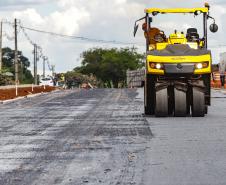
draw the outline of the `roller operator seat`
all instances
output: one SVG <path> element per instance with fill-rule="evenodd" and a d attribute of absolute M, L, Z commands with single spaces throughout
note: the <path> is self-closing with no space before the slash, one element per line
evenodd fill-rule
<path fill-rule="evenodd" d="M 199 40 L 199 36 L 198 32 L 196 28 L 188 28 L 187 31 L 186 37 L 189 43 L 190 42 L 198 42 Z"/>

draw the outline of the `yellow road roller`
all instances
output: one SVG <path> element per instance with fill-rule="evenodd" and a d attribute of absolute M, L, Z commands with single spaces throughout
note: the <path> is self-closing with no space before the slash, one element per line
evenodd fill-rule
<path fill-rule="evenodd" d="M 157 117 L 166 117 L 170 116 L 181 117 L 191 116 L 196 117 L 204 117 L 208 113 L 208 108 L 211 104 L 211 88 L 210 84 L 211 80 L 211 68 L 212 62 L 211 51 L 207 49 L 207 44 L 208 20 L 212 20 L 213 22 L 210 26 L 210 31 L 214 33 L 219 30 L 214 18 L 210 14 L 210 6 L 206 3 L 204 7 L 200 8 L 181 8 L 167 9 L 151 8 L 145 9 L 145 16 L 137 20 L 134 27 L 134 36 L 135 36 L 139 26 L 139 22 L 143 21 L 142 27 L 146 41 L 146 70 L 145 77 L 144 100 L 144 110 L 146 115 L 154 115 Z M 196 27 L 191 27 L 186 30 L 172 30 L 172 34 L 167 36 L 164 31 L 152 26 L 155 16 L 160 16 L 163 14 L 175 14 L 179 15 L 188 14 L 192 14 L 196 17 L 201 16 L 203 17 L 203 36 L 201 37 Z"/>

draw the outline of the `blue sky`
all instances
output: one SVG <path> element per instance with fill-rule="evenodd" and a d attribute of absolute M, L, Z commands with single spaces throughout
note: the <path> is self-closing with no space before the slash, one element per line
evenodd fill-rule
<path fill-rule="evenodd" d="M 14 18 L 18 18 L 24 26 L 30 27 L 63 34 L 79 36 L 108 40 L 115 40 L 127 42 L 137 42 L 145 44 L 142 31 L 139 31 L 137 37 L 133 38 L 132 34 L 134 22 L 136 19 L 144 15 L 143 12 L 144 8 L 153 6 L 162 8 L 183 7 L 202 7 L 206 1 L 200 0 L 160 0 L 84 0 L 0 0 L 0 18 L 4 20 L 13 21 Z M 79 65 L 81 61 L 80 54 L 85 50 L 92 47 L 123 47 L 123 45 L 102 44 L 85 42 L 86 41 L 73 40 L 27 31 L 32 40 L 41 46 L 45 54 L 49 59 L 52 64 L 56 65 L 57 72 L 64 72 L 70 70 Z M 219 27 L 219 31 L 216 35 L 209 33 L 209 44 L 212 49 L 215 63 L 219 62 L 218 61 L 219 52 L 224 52 L 226 48 L 218 45 L 226 45 L 226 28 L 223 23 L 226 16 L 226 4 L 225 0 L 210 0 L 211 10 L 211 15 L 215 16 Z M 193 16 L 188 17 L 186 16 L 162 16 L 155 19 L 155 24 L 162 29 L 168 34 L 173 32 L 175 28 L 185 32 L 187 27 L 195 25 L 199 26 Z M 20 31 L 19 36 L 19 49 L 23 51 L 26 56 L 28 56 L 31 62 L 33 61 L 32 50 L 33 48 Z M 5 24 L 3 30 L 9 35 L 13 35 L 13 28 Z M 5 37 L 3 41 L 3 46 L 8 46 L 13 47 L 13 42 L 9 40 Z M 137 46 L 141 52 L 146 48 L 143 46 Z M 39 70 L 41 73 L 42 63 L 39 62 Z"/>

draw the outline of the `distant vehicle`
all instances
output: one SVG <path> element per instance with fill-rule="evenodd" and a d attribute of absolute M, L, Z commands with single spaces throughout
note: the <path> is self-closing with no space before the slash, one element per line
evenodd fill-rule
<path fill-rule="evenodd" d="M 41 78 L 40 81 L 39 85 L 42 86 L 43 85 L 50 86 L 54 86 L 54 83 L 52 78 L 50 77 L 44 77 L 46 78 Z"/>

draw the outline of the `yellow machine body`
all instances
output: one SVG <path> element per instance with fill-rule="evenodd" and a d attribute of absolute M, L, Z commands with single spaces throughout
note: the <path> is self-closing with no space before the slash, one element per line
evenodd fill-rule
<path fill-rule="evenodd" d="M 147 60 L 147 73 L 150 74 L 164 75 L 164 69 L 154 69 L 150 67 L 150 64 L 153 63 L 159 64 L 163 65 L 168 63 L 169 64 L 187 63 L 194 64 L 194 69 L 196 64 L 203 63 L 203 62 L 208 63 L 207 67 L 200 69 L 196 69 L 194 70 L 194 74 L 207 74 L 211 73 L 211 57 L 210 55 L 194 56 L 158 56 L 154 56 L 148 55 Z"/>
<path fill-rule="evenodd" d="M 180 8 L 168 9 L 152 8 L 145 9 L 145 13 L 150 13 L 157 12 L 162 14 L 169 13 L 194 13 L 198 11 L 202 12 L 203 13 L 208 13 L 209 9 L 206 7 L 202 8 Z"/>
<path fill-rule="evenodd" d="M 174 64 L 185 63 L 194 64 L 194 68 L 199 63 L 207 63 L 204 68 L 200 69 L 196 69 L 194 70 L 194 74 L 206 74 L 211 73 L 211 66 L 212 62 L 210 53 L 205 55 L 193 56 L 157 56 L 147 55 L 147 65 L 146 63 L 147 69 L 147 73 L 150 74 L 164 75 L 164 64 Z M 165 49 L 168 45 L 180 44 L 184 44 L 189 45 L 189 47 L 193 49 L 197 49 L 203 45 L 202 41 L 199 45 L 197 42 L 188 42 L 184 34 L 180 33 L 172 33 L 167 40 L 167 42 L 157 43 L 155 45 L 153 44 L 150 45 L 149 50 L 161 50 Z M 154 63 L 158 64 L 163 65 L 163 69 L 159 69 L 151 68 L 150 63 Z"/>

